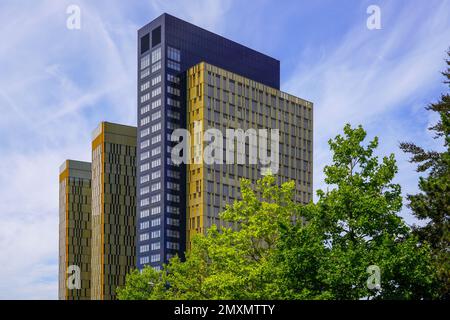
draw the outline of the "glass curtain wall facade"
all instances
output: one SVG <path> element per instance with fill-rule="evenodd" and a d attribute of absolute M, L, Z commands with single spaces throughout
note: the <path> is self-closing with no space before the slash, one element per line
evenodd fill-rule
<path fill-rule="evenodd" d="M 189 68 L 203 61 L 242 75 L 266 85 L 279 89 L 279 61 L 256 51 L 167 14 L 163 14 L 138 31 L 138 54 L 137 103 L 138 107 L 137 154 L 137 203 L 136 245 L 137 267 L 141 270 L 146 264 L 158 269 L 173 256 L 177 254 L 182 257 L 186 249 L 186 165 L 175 166 L 171 161 L 171 150 L 176 143 L 171 141 L 171 133 L 178 128 L 187 128 L 186 117 L 187 106 L 186 73 Z"/>
<path fill-rule="evenodd" d="M 245 177 L 253 182 L 262 177 L 263 169 L 258 159 L 250 159 L 252 143 L 249 134 L 242 140 L 245 145 L 244 153 L 240 155 L 245 160 L 245 164 L 237 164 L 237 138 L 233 137 L 234 152 L 228 157 L 227 152 L 226 129 L 241 129 L 245 133 L 250 129 L 279 129 L 279 153 L 277 178 L 279 184 L 291 180 L 296 181 L 296 201 L 306 203 L 312 199 L 312 172 L 313 120 L 312 103 L 288 94 L 250 79 L 206 63 L 201 63 L 189 69 L 187 74 L 188 104 L 187 114 L 191 140 L 190 161 L 187 175 L 187 202 L 188 212 L 187 217 L 188 247 L 193 236 L 198 233 L 202 233 L 213 224 L 222 225 L 219 216 L 227 203 L 231 203 L 240 197 L 239 180 Z M 223 135 L 223 164 L 206 164 L 202 161 L 203 151 L 208 144 L 201 140 L 206 130 L 211 128 L 218 129 Z M 230 157 L 235 164 L 226 164 Z M 271 146 L 268 139 L 266 145 Z M 268 137 L 272 135 L 269 130 Z"/>
<path fill-rule="evenodd" d="M 60 166 L 59 183 L 59 300 L 90 300 L 90 284 L 91 268 L 90 269 L 91 246 L 91 163 L 71 160 L 67 160 Z"/>
<path fill-rule="evenodd" d="M 94 132 L 92 146 L 92 252 L 91 263 L 92 267 L 91 298 L 97 300 L 111 300 L 116 299 L 116 287 L 125 285 L 125 277 L 135 266 L 135 243 L 136 207 L 136 127 L 133 127 L 106 122 L 102 122 Z"/>

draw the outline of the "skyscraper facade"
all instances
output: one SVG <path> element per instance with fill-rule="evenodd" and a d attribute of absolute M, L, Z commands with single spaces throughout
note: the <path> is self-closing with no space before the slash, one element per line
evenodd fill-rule
<path fill-rule="evenodd" d="M 137 201 L 137 266 L 140 270 L 145 264 L 158 268 L 171 257 L 176 254 L 183 256 L 186 248 L 186 165 L 175 166 L 171 161 L 171 150 L 176 143 L 171 141 L 171 133 L 178 128 L 186 128 L 186 118 L 188 93 L 186 87 L 186 73 L 189 68 L 203 61 L 249 78 L 262 84 L 279 89 L 279 61 L 256 51 L 167 14 L 163 14 L 138 31 L 138 102 Z M 150 230 L 141 230 L 141 225 L 146 222 L 150 223 Z M 151 193 L 142 193 L 149 188 Z M 149 245 L 150 251 L 143 251 Z"/>
<path fill-rule="evenodd" d="M 116 299 L 116 287 L 125 285 L 125 278 L 128 272 L 135 267 L 135 248 L 136 196 L 136 127 L 122 125 L 106 122 L 102 122 L 94 132 L 92 144 L 92 246 L 91 265 L 92 269 L 91 294 L 91 299 L 108 300 Z"/>
<path fill-rule="evenodd" d="M 202 233 L 213 224 L 220 225 L 224 222 L 219 219 L 219 213 L 224 211 L 226 205 L 239 198 L 240 190 L 239 180 L 245 178 L 254 182 L 264 174 L 269 167 L 275 173 L 279 184 L 291 180 L 296 181 L 296 201 L 306 203 L 310 201 L 312 189 L 312 168 L 313 122 L 312 103 L 224 69 L 202 62 L 190 68 L 187 73 L 187 87 L 188 93 L 187 116 L 191 142 L 190 159 L 187 171 L 187 246 L 189 247 L 193 236 L 198 233 Z M 203 154 L 210 142 L 205 140 L 206 132 L 211 129 L 216 129 L 214 139 L 222 139 L 216 145 L 214 163 L 207 163 Z M 262 138 L 259 130 L 270 128 Z M 277 135 L 271 134 L 274 129 L 279 131 Z M 268 150 L 262 150 L 265 145 Z M 261 156 L 265 157 L 262 162 Z"/>
<path fill-rule="evenodd" d="M 91 163 L 71 160 L 67 160 L 60 166 L 59 181 L 59 299 L 66 300 L 86 300 L 90 299 L 91 253 Z"/>

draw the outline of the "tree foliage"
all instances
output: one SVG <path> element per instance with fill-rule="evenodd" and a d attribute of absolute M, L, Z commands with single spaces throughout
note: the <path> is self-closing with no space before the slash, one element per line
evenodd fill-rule
<path fill-rule="evenodd" d="M 400 186 L 391 182 L 398 170 L 393 154 L 380 160 L 373 154 L 379 142 L 376 138 L 364 146 L 365 132 L 361 126 L 354 129 L 346 124 L 343 136 L 339 135 L 329 142 L 333 156 L 333 163 L 325 168 L 326 182 L 331 187 L 330 191 L 318 191 L 319 202 L 303 205 L 294 201 L 295 186 L 292 181 L 277 185 L 275 176 L 265 176 L 253 186 L 247 179 L 241 182 L 241 199 L 228 206 L 220 216 L 229 226 L 220 228 L 213 226 L 203 235 L 196 236 L 184 262 L 175 257 L 160 272 L 147 267 L 141 273 L 134 271 L 128 276 L 125 287 L 118 290 L 119 299 L 337 299 L 386 298 L 407 299 L 432 298 L 435 281 L 434 271 L 430 265 L 430 251 L 427 244 L 419 244 L 416 238 L 398 215 L 402 203 Z M 368 276 L 367 268 L 375 264 L 381 271 L 380 288 L 370 289 L 367 285 Z"/>
<path fill-rule="evenodd" d="M 414 226 L 414 232 L 419 238 L 422 243 L 428 243 L 433 248 L 433 262 L 439 271 L 440 293 L 441 298 L 450 299 L 450 249 L 449 245 L 450 241 L 449 222 L 450 210 L 450 99 L 450 93 L 442 94 L 438 102 L 430 104 L 426 109 L 438 114 L 439 121 L 428 129 L 433 132 L 435 138 L 443 140 L 444 147 L 442 152 L 432 150 L 428 151 L 412 142 L 402 142 L 399 147 L 405 152 L 411 154 L 411 162 L 417 164 L 417 171 L 428 175 L 419 179 L 419 185 L 420 193 L 407 196 L 409 206 L 416 217 L 426 223 L 422 226 Z M 450 59 L 447 59 L 447 70 L 442 73 L 445 78 L 444 83 L 450 85 Z M 450 57 L 450 50 L 447 55 Z"/>

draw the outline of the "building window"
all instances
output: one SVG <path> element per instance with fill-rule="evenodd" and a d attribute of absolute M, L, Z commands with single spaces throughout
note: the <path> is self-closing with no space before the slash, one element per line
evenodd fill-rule
<path fill-rule="evenodd" d="M 151 176 L 152 181 L 153 180 L 159 178 L 160 178 L 161 174 L 161 171 L 159 170 L 154 172 L 153 172 Z"/>
<path fill-rule="evenodd" d="M 179 195 L 167 194 L 167 200 L 173 202 L 179 203 L 180 202 L 180 198 Z"/>
<path fill-rule="evenodd" d="M 161 60 L 161 47 L 158 48 L 152 51 L 151 62 L 153 64 Z"/>
<path fill-rule="evenodd" d="M 144 218 L 149 216 L 149 210 L 147 209 L 143 210 L 141 210 L 140 214 L 140 218 Z"/>
<path fill-rule="evenodd" d="M 147 139 L 143 141 L 142 141 L 140 145 L 140 148 L 143 149 L 149 146 L 150 145 L 150 141 Z"/>
<path fill-rule="evenodd" d="M 149 110 L 150 112 L 150 105 L 148 104 L 146 105 L 144 105 L 141 109 L 140 111 L 141 115 L 142 115 L 148 112 Z"/>
<path fill-rule="evenodd" d="M 155 215 L 161 213 L 161 206 L 157 206 L 159 207 L 155 207 L 151 209 L 151 215 Z"/>
<path fill-rule="evenodd" d="M 176 49 L 172 47 L 168 46 L 167 51 L 168 58 L 175 61 L 180 62 L 181 59 L 180 50 Z"/>
<path fill-rule="evenodd" d="M 151 232 L 151 237 L 152 239 L 159 238 L 161 233 L 160 230 L 156 230 L 156 231 Z"/>
<path fill-rule="evenodd" d="M 155 168 L 161 165 L 161 159 L 156 159 L 152 161 L 151 164 L 151 168 Z"/>
<path fill-rule="evenodd" d="M 180 189 L 180 185 L 177 183 L 171 182 L 167 182 L 167 188 L 172 190 L 179 191 Z"/>
<path fill-rule="evenodd" d="M 176 123 L 170 122 L 167 122 L 167 129 L 174 130 L 178 128 L 180 126 Z M 168 140 L 170 140 L 169 138 Z"/>
<path fill-rule="evenodd" d="M 153 133 L 160 130 L 161 128 L 161 123 L 156 123 L 158 124 L 152 125 L 151 130 L 152 134 Z"/>
<path fill-rule="evenodd" d="M 180 78 L 176 76 L 171 74 L 167 74 L 167 80 L 176 84 L 179 84 L 180 82 Z"/>
<path fill-rule="evenodd" d="M 155 218 L 157 219 L 152 219 L 151 222 L 151 226 L 153 227 L 161 225 L 161 219 L 159 218 Z"/>
<path fill-rule="evenodd" d="M 158 194 L 151 197 L 151 201 L 152 205 L 154 203 L 160 202 L 161 198 L 161 196 L 162 195 Z M 147 199 L 148 201 L 148 198 Z"/>
<path fill-rule="evenodd" d="M 151 185 L 151 189 L 152 193 L 154 191 L 160 190 L 161 188 L 161 184 L 162 183 L 158 182 Z"/>
<path fill-rule="evenodd" d="M 150 58 L 149 54 L 147 54 L 141 58 L 141 70 L 145 69 L 145 68 L 149 67 L 150 63 Z"/>
<path fill-rule="evenodd" d="M 149 263 L 149 257 L 147 256 L 143 257 L 140 258 L 140 263 L 141 265 Z"/>
<path fill-rule="evenodd" d="M 149 170 L 150 166 L 149 168 L 149 163 L 145 163 L 141 165 L 140 168 L 140 172 L 144 172 L 148 170 Z"/>
<path fill-rule="evenodd" d="M 160 242 L 155 242 L 157 243 L 152 243 L 151 245 L 151 249 L 152 251 L 159 250 L 161 246 L 160 247 Z"/>
<path fill-rule="evenodd" d="M 158 135 L 153 137 L 152 136 L 151 143 L 152 145 L 161 141 L 161 134 Z"/>
<path fill-rule="evenodd" d="M 149 123 L 150 122 L 150 118 L 151 117 L 147 116 L 143 118 L 142 118 L 140 122 L 141 126 L 143 126 Z"/>
<path fill-rule="evenodd" d="M 140 194 L 141 196 L 149 193 L 150 191 L 150 189 L 147 185 L 146 187 L 140 188 Z"/>
<path fill-rule="evenodd" d="M 160 98 L 156 100 L 151 103 L 151 108 L 152 110 L 160 106 L 161 106 L 161 98 Z"/>
<path fill-rule="evenodd" d="M 152 90 L 151 95 L 152 99 L 153 98 L 161 94 L 161 86 L 158 87 Z"/>
<path fill-rule="evenodd" d="M 146 90 L 149 89 L 150 85 L 150 82 L 149 81 L 145 82 L 145 83 L 141 85 L 141 92 Z"/>
<path fill-rule="evenodd" d="M 180 224 L 179 219 L 169 218 L 167 218 L 167 224 L 173 226 L 179 226 Z"/>
<path fill-rule="evenodd" d="M 167 86 L 167 92 L 174 95 L 179 96 L 180 96 L 180 90 L 171 86 Z"/>
<path fill-rule="evenodd" d="M 167 232 L 167 236 L 169 237 L 176 238 L 180 238 L 180 234 L 179 231 L 172 230 L 168 229 Z"/>
<path fill-rule="evenodd" d="M 151 82 L 152 86 L 154 86 L 161 82 L 161 75 L 159 75 L 157 76 L 153 78 L 152 78 Z"/>
<path fill-rule="evenodd" d="M 150 155 L 149 151 L 148 151 L 141 153 L 140 158 L 141 161 L 148 159 L 150 156 Z"/>
<path fill-rule="evenodd" d="M 170 171 L 169 169 L 167 173 L 168 177 L 178 179 L 180 178 L 180 172 L 175 171 L 171 170 Z"/>
<path fill-rule="evenodd" d="M 140 240 L 141 242 L 144 241 L 148 240 L 150 238 L 149 235 L 150 237 L 149 233 L 144 233 L 140 234 Z"/>
<path fill-rule="evenodd" d="M 178 250 L 180 249 L 179 243 L 172 242 L 168 241 L 166 244 L 167 249 Z"/>
<path fill-rule="evenodd" d="M 179 214 L 179 209 L 178 207 L 168 206 L 167 207 L 167 212 L 173 214 Z"/>
<path fill-rule="evenodd" d="M 161 118 L 161 110 L 158 111 L 152 114 L 151 119 L 153 121 L 157 120 L 157 119 Z"/>
<path fill-rule="evenodd" d="M 181 70 L 180 64 L 176 62 L 169 60 L 167 62 L 167 67 L 174 70 L 179 71 Z"/>
<path fill-rule="evenodd" d="M 178 112 L 173 111 L 169 110 L 167 112 L 167 116 L 171 118 L 173 118 L 179 120 L 180 120 L 180 113 Z"/>
<path fill-rule="evenodd" d="M 143 103 L 149 100 L 150 99 L 150 95 L 151 94 L 147 93 L 142 96 L 141 97 L 140 102 Z"/>
<path fill-rule="evenodd" d="M 156 255 L 151 255 L 151 260 L 152 264 L 154 262 L 159 262 L 160 260 L 160 254 L 154 254 Z"/>
<path fill-rule="evenodd" d="M 147 174 L 140 177 L 140 183 L 142 184 L 147 182 L 151 179 L 150 178 L 149 174 Z"/>
<path fill-rule="evenodd" d="M 148 128 L 141 130 L 141 138 L 145 137 L 145 136 L 149 135 L 150 131 L 150 129 Z"/>
<path fill-rule="evenodd" d="M 158 61 L 158 62 L 152 65 L 151 68 L 151 72 L 154 73 L 159 70 L 161 69 L 161 61 Z"/>
<path fill-rule="evenodd" d="M 152 31 L 152 47 L 154 47 L 159 44 L 161 43 L 161 26 L 159 26 L 153 30 Z"/>
<path fill-rule="evenodd" d="M 141 245 L 140 248 L 140 253 L 148 252 L 149 250 L 149 245 Z"/>
<path fill-rule="evenodd" d="M 140 230 L 148 229 L 149 227 L 149 221 L 144 221 L 146 222 L 141 222 L 140 225 Z"/>
<path fill-rule="evenodd" d="M 157 147 L 153 149 L 152 148 L 151 155 L 154 156 L 155 156 L 161 153 L 161 147 L 159 147 L 161 146 Z"/>
<path fill-rule="evenodd" d="M 148 68 L 144 69 L 141 73 L 140 78 L 143 79 L 150 75 L 150 70 L 151 69 Z"/>
<path fill-rule="evenodd" d="M 179 108 L 180 106 L 180 102 L 176 100 L 171 98 L 167 98 L 167 103 L 170 107 L 171 106 Z"/>

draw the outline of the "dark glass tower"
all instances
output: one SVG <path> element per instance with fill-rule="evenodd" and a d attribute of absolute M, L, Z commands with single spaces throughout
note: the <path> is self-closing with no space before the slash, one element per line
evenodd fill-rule
<path fill-rule="evenodd" d="M 206 62 L 279 90 L 280 72 L 280 62 L 275 59 L 203 29 L 167 14 L 163 14 L 138 31 L 138 133 L 137 156 L 137 239 L 136 248 L 137 266 L 140 270 L 145 264 L 158 268 L 176 253 L 182 256 L 186 248 L 186 171 L 184 166 L 176 166 L 171 163 L 171 149 L 175 143 L 169 138 L 175 128 L 186 128 L 186 71 L 191 67 L 201 62 Z"/>

